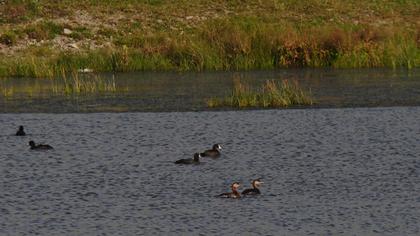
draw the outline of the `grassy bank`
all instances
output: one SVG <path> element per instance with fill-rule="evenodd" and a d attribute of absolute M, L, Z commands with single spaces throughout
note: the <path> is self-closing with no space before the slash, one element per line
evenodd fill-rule
<path fill-rule="evenodd" d="M 280 84 L 272 80 L 267 80 L 264 85 L 262 85 L 260 89 L 253 89 L 248 85 L 243 83 L 239 80 L 235 80 L 232 94 L 224 98 L 211 98 L 206 101 L 208 107 L 212 108 L 223 107 L 245 108 L 254 107 L 270 108 L 281 107 L 286 107 L 304 105 L 311 105 L 314 103 L 309 93 L 303 91 L 295 81 L 291 83 L 287 80 L 283 80 Z"/>
<path fill-rule="evenodd" d="M 65 71 L 69 72 L 81 68 L 90 68 L 96 71 L 189 70 L 233 70 L 266 69 L 289 67 L 320 67 L 351 68 L 372 67 L 411 68 L 420 66 L 420 37 L 419 28 L 420 4 L 417 0 L 339 1 L 314 0 L 301 2 L 287 0 L 249 1 L 192 1 L 144 0 L 106 1 L 89 0 L 85 1 L 67 0 L 62 1 L 44 0 L 12 0 L 0 7 L 0 76 L 51 77 Z"/>

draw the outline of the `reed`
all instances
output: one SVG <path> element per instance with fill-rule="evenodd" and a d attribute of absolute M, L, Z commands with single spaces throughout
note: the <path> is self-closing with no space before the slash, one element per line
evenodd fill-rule
<path fill-rule="evenodd" d="M 224 98 L 211 98 L 206 101 L 208 108 L 223 107 L 234 107 L 238 108 L 257 107 L 266 108 L 285 107 L 305 105 L 313 105 L 313 100 L 309 94 L 301 89 L 296 81 L 290 82 L 287 80 L 283 80 L 279 83 L 273 80 L 268 80 L 257 90 L 253 89 L 248 85 L 243 83 L 239 80 L 234 80 L 234 87 L 231 95 Z"/>
<path fill-rule="evenodd" d="M 112 79 L 108 79 L 102 78 L 95 74 L 81 74 L 76 71 L 72 71 L 71 75 L 67 75 L 63 69 L 62 74 L 62 81 L 56 82 L 58 81 L 53 81 L 54 83 L 52 87 L 55 94 L 75 95 L 82 94 L 92 94 L 108 92 L 116 92 L 117 90 L 115 80 L 113 76 Z"/>
<path fill-rule="evenodd" d="M 13 97 L 14 93 L 14 89 L 13 87 L 9 87 L 2 85 L 0 87 L 0 93 L 1 97 L 8 98 Z"/>
<path fill-rule="evenodd" d="M 0 96 L 7 98 L 12 98 L 16 96 L 43 97 L 54 96 L 65 96 L 94 95 L 103 93 L 112 94 L 118 92 L 124 92 L 128 91 L 128 88 L 117 88 L 116 82 L 114 77 L 110 78 L 104 78 L 96 74 L 82 74 L 75 71 L 71 73 L 66 73 L 63 69 L 62 74 L 59 78 L 42 80 L 41 79 L 22 84 L 10 83 L 3 81 L 0 84 Z"/>

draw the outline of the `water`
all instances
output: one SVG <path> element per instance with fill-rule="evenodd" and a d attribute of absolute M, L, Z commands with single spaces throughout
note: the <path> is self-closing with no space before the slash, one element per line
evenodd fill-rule
<path fill-rule="evenodd" d="M 240 78 L 243 82 L 259 88 L 266 80 L 281 80 L 285 79 L 298 82 L 303 89 L 311 92 L 316 103 L 315 107 L 363 107 L 386 106 L 420 106 L 420 69 L 406 70 L 372 69 L 348 70 L 316 69 L 289 69 L 287 70 L 236 72 L 175 73 L 135 73 L 105 74 L 101 75 L 107 85 L 115 89 L 103 91 L 98 87 L 98 91 L 78 94 L 68 94 L 63 96 L 62 91 L 64 87 L 60 80 L 12 78 L 0 80 L 0 112 L 6 113 L 15 112 L 92 112 L 151 111 L 155 112 L 176 111 L 197 111 L 208 110 L 205 100 L 214 97 L 224 97 L 232 93 L 233 80 Z M 81 76 L 80 80 L 89 79 L 91 75 Z"/>
<path fill-rule="evenodd" d="M 386 108 L 312 109 L 206 112 L 56 114 L 0 114 L 1 143 L 0 168 L 0 235 L 183 235 L 420 235 L 420 144 L 420 107 L 392 107 Z M 236 180 L 242 183 L 241 190 L 250 186 L 250 181 L 258 176 L 264 179 L 261 196 L 239 199 L 218 199 L 215 195 L 229 190 L 229 185 Z M 214 142 L 223 144 L 223 156 L 216 160 L 204 159 L 202 165 L 180 166 L 172 164 L 176 159 L 192 157 L 193 153 L 209 148 Z M 43 152 L 28 150 L 29 139 L 54 145 L 55 150 Z M 13 134 L 18 125 L 24 125 L 29 136 L 16 138 Z"/>

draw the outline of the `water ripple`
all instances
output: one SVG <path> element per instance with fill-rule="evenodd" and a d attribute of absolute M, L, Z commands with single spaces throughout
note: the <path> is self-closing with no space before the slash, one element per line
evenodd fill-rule
<path fill-rule="evenodd" d="M 153 234 L 235 235 L 239 234 L 264 235 L 420 235 L 420 203 L 419 192 L 420 154 L 420 107 L 399 108 L 281 110 L 171 113 L 27 114 L 0 114 L 1 137 L 0 174 L 1 183 L 0 200 L 0 235 L 130 235 Z M 261 196 L 244 198 L 239 200 L 214 198 L 216 194 L 229 190 L 229 185 L 234 181 L 240 181 L 243 189 L 249 187 L 253 178 L 265 178 Z M 223 143 L 223 156 L 216 160 L 204 158 L 202 165 L 180 166 L 172 164 L 176 159 L 192 157 L 193 153 L 210 148 L 213 143 Z M 54 146 L 54 151 L 36 152 L 28 150 L 28 143 L 31 139 Z M 22 137 L 12 136 L 17 126 L 23 124 L 30 136 Z"/>

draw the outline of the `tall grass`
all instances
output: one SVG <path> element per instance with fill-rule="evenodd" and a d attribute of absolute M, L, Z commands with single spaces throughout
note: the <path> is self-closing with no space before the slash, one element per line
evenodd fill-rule
<path fill-rule="evenodd" d="M 55 80 L 52 87 L 53 89 L 53 93 L 56 94 L 76 95 L 81 94 L 91 94 L 107 92 L 116 92 L 117 89 L 114 77 L 110 80 L 102 78 L 95 74 L 80 74 L 74 70 L 69 77 L 63 70 L 62 72 L 62 81 L 57 83 Z"/>
<path fill-rule="evenodd" d="M 104 78 L 96 74 L 82 74 L 75 71 L 68 73 L 62 71 L 62 76 L 52 80 L 48 79 L 40 82 L 19 84 L 20 83 L 6 83 L 5 81 L 1 81 L 0 86 L 0 96 L 7 98 L 11 98 L 22 95 L 32 97 L 45 97 L 57 95 L 64 96 L 93 95 L 103 93 L 110 93 L 123 92 L 127 91 L 127 88 L 117 88 L 116 82 L 114 78 Z"/>
<path fill-rule="evenodd" d="M 224 98 L 211 98 L 206 101 L 208 107 L 212 108 L 219 107 L 234 107 L 238 108 L 255 107 L 269 108 L 270 107 L 286 107 L 302 105 L 313 105 L 313 100 L 309 94 L 301 89 L 296 81 L 290 82 L 287 80 L 283 80 L 279 83 L 273 80 L 267 80 L 261 88 L 256 90 L 251 88 L 249 85 L 243 83 L 239 80 L 235 80 L 233 90 L 231 95 Z"/>
<path fill-rule="evenodd" d="M 40 45 L 10 52 L 6 55 L 0 55 L 0 76 L 53 77 L 60 75 L 62 70 L 69 72 L 82 68 L 91 68 L 97 71 L 133 71 L 156 70 L 198 71 L 205 70 L 240 70 L 306 67 L 356 68 L 367 67 L 413 68 L 420 66 L 420 59 L 418 21 L 418 10 L 419 4 L 417 0 L 392 1 L 328 1 L 314 0 L 298 2 L 289 0 L 258 1 L 254 0 L 230 1 L 190 1 L 144 0 L 105 1 L 93 0 L 82 1 L 74 0 L 57 1 L 15 0 L 8 2 L 0 11 L 6 26 L 0 25 L 0 42 L 8 47 L 12 47 L 27 39 L 36 40 Z M 52 42 L 57 36 L 66 37 L 82 42 L 92 41 L 103 47 L 93 49 L 81 46 L 78 50 L 63 51 L 57 48 L 40 55 L 36 48 L 54 48 Z M 104 27 L 91 26 L 84 21 L 76 23 L 81 9 L 88 18 L 103 23 Z M 67 23 L 58 20 L 62 15 L 73 20 Z M 74 31 L 69 35 L 63 35 L 64 26 Z M 58 11 L 64 6 L 69 8 L 64 12 Z M 112 21 L 112 27 L 106 25 Z M 185 15 L 192 17 L 189 21 Z M 404 20 L 405 24 L 397 23 Z"/>
<path fill-rule="evenodd" d="M 346 30 L 333 28 L 300 30 L 268 27 L 260 23 L 250 23 L 226 22 L 222 21 L 215 25 L 201 30 L 200 34 L 194 37 L 184 36 L 159 44 L 153 44 L 145 43 L 129 47 L 125 45 L 85 52 L 66 53 L 62 52 L 55 52 L 42 56 L 35 56 L 33 50 L 19 57 L 8 57 L 0 62 L 0 76 L 45 77 L 53 77 L 60 74 L 63 69 L 68 72 L 82 68 L 91 68 L 97 71 L 134 71 L 157 70 L 192 71 L 211 70 L 238 70 L 267 69 L 297 67 L 323 67 L 346 68 L 381 67 L 395 68 L 400 67 L 409 68 L 420 67 L 420 51 L 413 35 L 394 32 L 387 36 L 375 35 L 380 33 L 378 29 L 372 29 L 371 36 L 366 36 L 364 31 L 354 29 Z M 156 40 L 148 37 L 148 41 Z"/>

